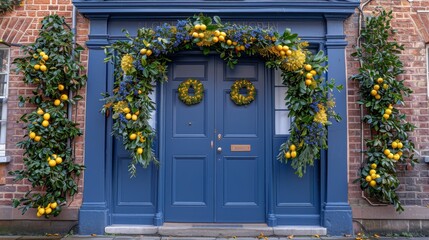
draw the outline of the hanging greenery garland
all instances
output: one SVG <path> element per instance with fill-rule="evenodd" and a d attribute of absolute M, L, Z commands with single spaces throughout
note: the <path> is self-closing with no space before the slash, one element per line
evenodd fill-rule
<path fill-rule="evenodd" d="M 231 87 L 230 96 L 232 101 L 237 105 L 247 105 L 254 101 L 256 93 L 256 90 L 254 86 L 250 81 L 244 79 L 242 80 L 236 80 L 232 86 Z M 240 94 L 240 90 L 244 88 L 247 91 L 246 95 Z"/>
<path fill-rule="evenodd" d="M 130 151 L 132 159 L 128 169 L 133 176 L 136 172 L 136 164 L 140 164 L 145 167 L 156 160 L 152 149 L 155 132 L 149 124 L 151 113 L 155 108 L 155 104 L 149 97 L 156 82 L 163 82 L 167 80 L 167 64 L 172 61 L 168 57 L 179 51 L 190 50 L 199 47 L 204 55 L 214 51 L 232 68 L 238 63 L 238 59 L 243 55 L 260 57 L 264 59 L 267 68 L 281 69 L 283 84 L 287 87 L 286 104 L 289 110 L 289 115 L 293 120 L 289 138 L 280 148 L 278 159 L 283 162 L 290 162 L 300 177 L 305 173 L 307 165 L 312 165 L 314 160 L 319 158 L 321 150 L 327 148 L 327 128 L 330 118 L 341 119 L 333 110 L 335 103 L 331 93 L 334 88 L 341 89 L 341 86 L 336 87 L 334 81 L 325 81 L 322 77 L 327 70 L 326 63 L 327 59 L 321 51 L 315 55 L 307 50 L 308 43 L 303 41 L 288 29 L 281 34 L 271 29 L 265 29 L 253 26 L 224 23 L 216 16 L 212 18 L 204 15 L 200 15 L 190 19 L 178 21 L 176 25 L 164 24 L 153 29 L 149 28 L 138 29 L 137 36 L 133 37 L 126 33 L 127 40 L 121 41 L 115 41 L 112 45 L 105 47 L 106 57 L 106 62 L 112 62 L 115 67 L 115 79 L 113 92 L 104 94 L 105 105 L 102 110 L 106 113 L 113 109 L 113 123 L 112 130 L 114 135 L 121 139 L 126 149 Z M 295 146 L 293 157 L 289 152 L 291 146 Z M 143 138 L 144 142 L 138 141 Z"/>
<path fill-rule="evenodd" d="M 189 79 L 180 83 L 179 88 L 178 86 L 179 98 L 180 100 L 187 105 L 194 105 L 199 103 L 202 101 L 204 94 L 204 87 L 200 80 Z M 194 92 L 193 96 L 189 95 L 189 92 L 191 88 L 195 91 Z"/>
<path fill-rule="evenodd" d="M 1 0 L 0 3 L 0 14 L 7 13 L 5 12 L 12 11 L 14 6 L 17 6 L 21 4 L 22 0 Z"/>

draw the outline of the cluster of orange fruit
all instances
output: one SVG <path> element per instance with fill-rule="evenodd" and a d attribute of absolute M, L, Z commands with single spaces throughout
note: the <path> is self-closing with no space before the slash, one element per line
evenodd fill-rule
<path fill-rule="evenodd" d="M 40 51 L 39 55 L 37 54 L 33 54 L 33 58 L 35 59 L 39 59 L 40 57 L 40 61 L 39 64 L 36 64 L 33 66 L 34 70 L 38 71 L 39 70 L 43 72 L 46 72 L 48 70 L 45 64 L 49 57 L 46 53 L 42 51 L 41 53 Z"/>
<path fill-rule="evenodd" d="M 62 94 L 60 97 L 60 99 L 56 99 L 54 100 L 54 104 L 55 106 L 59 106 L 61 103 L 61 101 L 67 101 L 68 99 L 68 95 L 66 94 Z M 59 91 L 63 91 L 65 88 L 63 84 L 59 84 L 58 87 L 57 87 Z"/>
<path fill-rule="evenodd" d="M 285 153 L 285 158 L 287 159 L 291 158 L 295 158 L 297 156 L 296 147 L 293 143 L 289 148 L 289 151 Z"/>
<path fill-rule="evenodd" d="M 392 104 L 389 104 L 388 108 L 386 108 L 384 114 L 383 113 L 383 118 L 387 120 L 390 116 L 392 113 L 393 108 Z"/>
<path fill-rule="evenodd" d="M 307 86 L 308 86 L 312 85 L 314 80 L 314 76 L 318 75 L 316 74 L 318 73 L 314 70 L 313 70 L 311 65 L 310 64 L 306 64 L 304 67 L 304 68 L 307 72 L 305 76 L 306 77 L 305 84 Z"/>
<path fill-rule="evenodd" d="M 49 203 L 46 207 L 40 206 L 38 208 L 37 215 L 36 213 L 37 217 L 40 217 L 44 215 L 48 215 L 52 213 L 52 211 L 58 207 L 58 206 L 57 202 L 51 202 L 53 203 Z"/>
<path fill-rule="evenodd" d="M 372 95 L 370 96 L 376 97 L 374 98 L 378 100 L 381 99 L 381 96 L 378 91 L 379 91 L 381 87 L 380 86 L 384 81 L 384 79 L 380 77 L 380 78 L 377 79 L 377 84 L 374 85 L 373 88 L 370 93 Z M 383 87 L 383 89 L 387 90 L 389 86 L 387 85 L 389 84 L 384 83 L 382 87 Z"/>
<path fill-rule="evenodd" d="M 197 43 L 197 46 L 209 46 L 215 43 L 220 42 L 225 42 L 226 40 L 226 33 L 222 31 L 222 32 L 218 30 L 212 31 L 206 31 L 208 27 L 204 24 L 196 24 L 190 34 L 193 38 L 197 38 L 201 40 Z"/>
<path fill-rule="evenodd" d="M 142 48 L 140 51 L 141 56 L 142 55 L 146 55 L 147 57 L 151 56 L 153 52 L 152 51 L 151 49 Z"/>
<path fill-rule="evenodd" d="M 369 175 L 366 176 L 365 179 L 369 184 L 371 187 L 375 187 L 377 185 L 376 180 L 376 179 L 381 177 L 376 171 L 377 165 L 374 163 L 370 165 L 371 169 L 369 172 Z"/>
<path fill-rule="evenodd" d="M 50 167 L 55 167 L 57 165 L 61 164 L 63 161 L 62 157 L 58 156 L 57 154 L 53 154 L 52 156 L 47 158 L 48 163 Z"/>
<path fill-rule="evenodd" d="M 122 110 L 125 114 L 125 118 L 128 120 L 132 119 L 130 120 L 136 121 L 138 119 L 139 111 L 138 111 L 133 114 L 131 114 L 131 110 L 127 107 L 126 107 Z"/>
<path fill-rule="evenodd" d="M 400 150 L 396 153 L 392 153 L 389 149 L 385 149 L 383 153 L 385 154 L 387 158 L 392 159 L 396 161 L 399 160 L 403 153 Z M 394 140 L 391 145 L 393 149 L 401 149 L 403 146 L 402 142 L 399 141 L 401 140 Z"/>
<path fill-rule="evenodd" d="M 273 46 L 270 48 L 270 52 L 271 52 L 280 57 L 283 59 L 287 57 L 288 56 L 292 55 L 292 50 L 290 50 L 289 46 L 285 45 L 279 45 L 281 44 Z"/>

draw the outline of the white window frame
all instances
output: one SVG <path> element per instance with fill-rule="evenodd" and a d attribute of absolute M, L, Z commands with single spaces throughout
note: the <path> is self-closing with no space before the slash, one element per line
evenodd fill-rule
<path fill-rule="evenodd" d="M 8 89 L 9 85 L 10 67 L 11 64 L 10 59 L 10 53 L 11 51 L 9 47 L 0 45 L 0 50 L 2 51 L 6 50 L 7 54 L 6 59 L 6 67 L 4 71 L 0 69 L 0 75 L 4 75 L 5 77 L 4 92 L 2 95 L 0 92 L 0 98 L 3 102 L 2 107 L 2 112 L 0 118 L 0 163 L 3 162 L 8 162 L 9 160 L 10 159 L 6 157 L 6 147 L 7 115 L 7 111 Z"/>

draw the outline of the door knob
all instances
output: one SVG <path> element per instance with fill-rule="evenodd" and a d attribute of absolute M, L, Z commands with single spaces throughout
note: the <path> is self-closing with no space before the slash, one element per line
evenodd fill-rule
<path fill-rule="evenodd" d="M 222 152 L 222 148 L 220 147 L 218 147 L 217 150 L 218 153 L 221 153 Z"/>

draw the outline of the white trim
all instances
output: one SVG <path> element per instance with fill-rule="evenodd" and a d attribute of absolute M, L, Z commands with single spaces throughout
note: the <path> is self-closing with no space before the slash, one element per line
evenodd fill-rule
<path fill-rule="evenodd" d="M 426 89 L 427 87 L 427 95 L 429 98 L 429 44 L 426 44 L 426 56 L 425 54 L 426 62 L 426 67 L 427 79 L 426 77 L 427 84 Z"/>
<path fill-rule="evenodd" d="M 1 157 L 0 162 L 9 162 L 9 158 L 5 156 L 6 145 L 7 120 L 7 114 L 8 106 L 7 108 L 8 92 L 9 81 L 10 69 L 10 63 L 11 65 L 10 59 L 11 51 L 9 47 L 0 46 L 0 50 L 6 50 L 7 53 L 6 60 L 5 72 L 0 72 L 1 75 L 5 75 L 5 82 L 3 88 L 4 93 L 3 91 L 4 96 L 0 96 L 0 99 L 3 99 L 0 120 L 0 159 Z"/>

